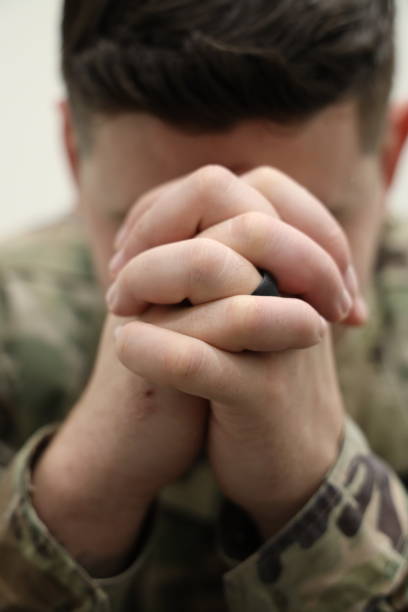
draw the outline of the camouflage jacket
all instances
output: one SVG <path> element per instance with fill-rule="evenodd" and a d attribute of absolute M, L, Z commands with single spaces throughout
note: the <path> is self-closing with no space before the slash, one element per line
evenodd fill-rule
<path fill-rule="evenodd" d="M 145 529 L 142 552 L 124 574 L 98 581 L 89 576 L 55 539 L 37 515 L 31 502 L 30 467 L 54 431 L 53 423 L 61 421 L 80 394 L 91 370 L 104 315 L 104 305 L 93 273 L 88 249 L 79 221 L 72 216 L 57 225 L 5 243 L 0 248 L 0 514 L 0 611 L 29 611 L 196 612 L 229 610 L 233 612 L 356 612 L 408 610 L 408 498 L 402 482 L 408 482 L 408 231 L 400 224 L 389 232 L 380 256 L 371 298 L 372 317 L 365 329 L 347 332 L 336 353 L 341 385 L 350 416 L 338 460 L 313 498 L 289 524 L 271 540 L 262 543 L 250 518 L 222 497 L 205 460 L 199 461 L 183 479 L 163 491 Z"/>

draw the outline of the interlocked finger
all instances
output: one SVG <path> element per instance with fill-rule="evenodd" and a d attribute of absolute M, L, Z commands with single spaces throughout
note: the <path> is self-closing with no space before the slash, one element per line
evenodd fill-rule
<path fill-rule="evenodd" d="M 283 298 L 239 295 L 205 304 L 198 305 L 193 308 L 180 306 L 175 308 L 161 307 L 150 308 L 142 315 L 141 320 L 203 341 L 220 349 L 231 352 L 253 351 L 258 352 L 273 352 L 294 349 L 308 348 L 320 342 L 327 329 L 327 324 L 310 305 L 303 301 L 289 298 Z"/>
<path fill-rule="evenodd" d="M 241 176 L 241 179 L 254 188 L 265 197 L 282 220 L 301 231 L 312 239 L 331 255 L 338 266 L 345 280 L 348 289 L 352 297 L 356 296 L 358 289 L 354 271 L 351 265 L 351 254 L 347 239 L 343 229 L 324 204 L 320 201 L 304 187 L 282 172 L 274 168 L 266 167 L 261 167 Z"/>
<path fill-rule="evenodd" d="M 261 276 L 257 269 L 247 260 L 239 254 L 221 243 L 210 239 L 202 238 L 165 245 L 145 251 L 133 259 L 121 272 L 109 291 L 107 297 L 108 304 L 115 313 L 122 316 L 138 316 L 151 304 L 178 304 L 187 299 L 192 304 L 206 303 L 235 295 L 250 294 L 259 284 Z"/>
<path fill-rule="evenodd" d="M 281 294 L 301 296 L 328 320 L 335 322 L 343 320 L 352 308 L 352 300 L 338 266 L 329 253 L 305 234 L 277 218 L 257 212 L 251 212 L 227 220 L 206 230 L 200 236 L 215 240 L 234 250 L 253 263 L 256 267 L 267 270 L 277 281 Z"/>
<path fill-rule="evenodd" d="M 164 244 L 192 238 L 209 227 L 227 219 L 251 211 L 258 211 L 273 217 L 276 213 L 272 205 L 261 193 L 226 169 L 219 166 L 208 166 L 197 171 L 183 179 L 174 181 L 146 198 L 145 203 L 140 208 L 136 206 L 117 244 L 119 250 L 111 266 L 111 274 L 116 274 L 131 258 L 145 250 Z"/>

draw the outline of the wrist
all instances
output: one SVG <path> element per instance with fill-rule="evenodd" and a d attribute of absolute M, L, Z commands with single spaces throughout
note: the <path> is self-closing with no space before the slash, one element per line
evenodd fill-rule
<path fill-rule="evenodd" d="M 245 511 L 250 515 L 257 525 L 260 533 L 265 540 L 275 536 L 308 502 L 323 484 L 328 474 L 336 463 L 340 452 L 341 442 L 340 438 L 335 442 L 331 443 L 327 440 L 320 446 L 316 445 L 309 453 L 298 452 L 298 468 L 290 474 L 282 474 L 283 478 L 280 478 L 275 487 L 271 487 L 271 495 L 258 499 L 254 498 L 250 503 L 245 505 Z"/>
<path fill-rule="evenodd" d="M 65 439 L 63 431 L 56 436 L 38 459 L 33 467 L 32 480 L 32 502 L 39 516 L 52 534 L 89 573 L 98 577 L 111 576 L 124 570 L 128 562 L 130 554 L 134 552 L 136 543 L 153 498 L 152 494 L 118 481 L 102 471 L 105 466 L 92 464 L 92 456 L 88 461 L 84 452 L 79 446 L 72 448 Z"/>

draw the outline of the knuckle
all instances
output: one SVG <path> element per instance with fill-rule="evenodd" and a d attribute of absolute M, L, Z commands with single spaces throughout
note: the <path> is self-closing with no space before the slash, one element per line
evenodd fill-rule
<path fill-rule="evenodd" d="M 207 282 L 214 273 L 220 269 L 222 260 L 221 250 L 222 246 L 214 240 L 207 238 L 198 238 L 191 241 L 190 247 L 190 251 L 187 255 L 189 258 L 189 283 L 190 287 Z"/>
<path fill-rule="evenodd" d="M 210 198 L 229 188 L 233 181 L 237 180 L 233 173 L 223 166 L 214 164 L 205 166 L 194 173 L 191 178 L 196 195 L 202 197 Z"/>
<path fill-rule="evenodd" d="M 231 333 L 236 334 L 240 331 L 245 324 L 245 318 L 247 306 L 246 303 L 246 296 L 233 296 L 226 301 L 225 319 L 228 323 Z"/>
<path fill-rule="evenodd" d="M 190 346 L 171 352 L 164 356 L 165 365 L 164 366 L 171 376 L 176 378 L 178 380 L 194 379 L 200 376 L 202 372 L 204 363 L 204 352 L 198 344 L 193 348 Z"/>
<path fill-rule="evenodd" d="M 248 173 L 246 177 L 253 185 L 257 185 L 261 186 L 265 184 L 269 184 L 274 183 L 282 178 L 282 172 L 275 168 L 270 166 L 263 165 L 256 168 Z"/>
<path fill-rule="evenodd" d="M 266 228 L 270 226 L 270 219 L 262 213 L 255 211 L 245 213 L 236 217 L 234 223 L 239 239 L 244 242 L 244 244 L 257 246 L 256 245 L 264 244 Z"/>
<path fill-rule="evenodd" d="M 129 235 L 127 240 L 123 247 L 123 251 L 126 257 L 129 258 L 133 256 L 135 251 L 135 244 L 138 244 L 138 252 L 144 252 L 155 246 L 154 233 L 152 230 L 150 217 L 146 214 L 142 214 L 135 224 L 133 223 L 129 231 Z"/>
<path fill-rule="evenodd" d="M 263 298 L 259 299 L 250 296 L 247 300 L 247 304 L 245 316 L 243 318 L 245 322 L 246 331 L 249 337 L 256 336 L 260 334 L 264 334 L 268 326 L 267 305 L 268 300 Z"/>
<path fill-rule="evenodd" d="M 240 336 L 244 335 L 249 338 L 265 332 L 266 316 L 266 305 L 265 300 L 261 300 L 257 299 L 253 296 L 238 296 L 230 300 L 227 311 L 227 318 L 232 328 L 232 332 Z"/>

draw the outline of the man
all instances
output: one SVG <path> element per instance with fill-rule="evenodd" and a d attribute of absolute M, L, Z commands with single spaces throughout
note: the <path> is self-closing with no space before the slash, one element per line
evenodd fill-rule
<path fill-rule="evenodd" d="M 3 369 L 4 439 L 17 445 L 39 426 L 66 417 L 61 427 L 51 426 L 34 434 L 5 470 L 1 484 L 0 599 L 3 610 L 315 610 L 403 610 L 407 604 L 406 587 L 406 493 L 393 468 L 403 477 L 408 471 L 406 345 L 408 293 L 403 249 L 383 248 L 377 286 L 373 281 L 385 213 L 384 201 L 408 128 L 408 108 L 386 113 L 393 65 L 393 3 L 376 0 L 340 0 L 257 2 L 150 0 L 146 3 L 65 1 L 63 24 L 63 64 L 69 99 L 63 108 L 65 142 L 96 267 L 110 309 L 100 343 L 96 365 L 85 390 L 73 408 L 75 394 L 87 378 L 102 311 L 76 221 L 30 238 L 26 246 L 5 246 Z M 255 295 L 265 270 L 275 279 L 280 296 Z M 345 411 L 346 406 L 365 430 L 373 450 Z M 334 344 L 343 384 L 338 385 Z"/>

